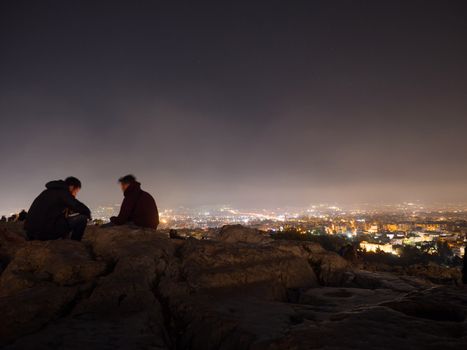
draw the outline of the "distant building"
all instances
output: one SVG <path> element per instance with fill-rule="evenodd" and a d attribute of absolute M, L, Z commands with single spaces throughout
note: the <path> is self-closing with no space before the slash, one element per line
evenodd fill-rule
<path fill-rule="evenodd" d="M 394 249 L 392 244 L 388 243 L 387 244 L 371 243 L 366 241 L 362 241 L 361 243 L 360 241 L 360 248 L 367 251 L 368 252 L 375 252 L 382 251 L 386 253 L 394 254 L 395 255 L 399 255 L 396 249 Z"/>

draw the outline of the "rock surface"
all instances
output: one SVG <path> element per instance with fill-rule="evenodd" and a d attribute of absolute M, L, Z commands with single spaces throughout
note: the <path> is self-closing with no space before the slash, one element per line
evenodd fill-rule
<path fill-rule="evenodd" d="M 239 225 L 227 225 L 222 227 L 218 235 L 217 239 L 223 242 L 230 243 L 267 243 L 272 242 L 272 239 L 265 234 L 261 233 L 257 229 L 249 228 Z"/>
<path fill-rule="evenodd" d="M 12 224 L 8 223 L 0 224 L 0 273 L 2 272 L 13 258 L 17 250 L 24 246 L 26 242 L 24 235 L 21 233 L 21 229 L 17 225 L 13 226 Z"/>
<path fill-rule="evenodd" d="M 260 232 L 238 226 L 223 227 L 214 240 L 171 240 L 163 233 L 127 227 L 102 228 L 88 227 L 83 242 L 60 241 L 25 242 L 20 233 L 5 229 L 0 236 L 0 250 L 4 257 L 4 269 L 0 276 L 0 309 L 3 317 L 0 326 L 0 346 L 10 349 L 285 349 L 374 349 L 461 348 L 467 346 L 467 288 L 436 285 L 427 280 L 384 273 L 359 270 L 336 254 L 325 250 L 318 243 L 274 241 Z"/>

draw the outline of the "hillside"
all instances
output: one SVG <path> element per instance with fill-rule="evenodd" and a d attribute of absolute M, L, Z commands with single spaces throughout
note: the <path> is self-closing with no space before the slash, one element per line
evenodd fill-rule
<path fill-rule="evenodd" d="M 83 242 L 65 241 L 25 242 L 19 227 L 0 225 L 0 307 L 2 318 L 0 325 L 0 344 L 7 349 L 302 349 L 436 349 L 457 349 L 467 346 L 467 288 L 459 286 L 441 286 L 420 278 L 359 269 L 333 252 L 327 251 L 317 243 L 284 241 L 274 241 L 254 230 L 238 226 L 225 227 L 211 240 L 185 240 L 169 239 L 167 233 L 123 227 L 111 228 L 88 227 Z"/>

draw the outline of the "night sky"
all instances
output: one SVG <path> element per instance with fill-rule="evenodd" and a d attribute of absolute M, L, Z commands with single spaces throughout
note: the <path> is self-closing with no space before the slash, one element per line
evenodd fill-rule
<path fill-rule="evenodd" d="M 48 180 L 74 175 L 84 182 L 79 198 L 90 205 L 118 203 L 121 199 L 117 178 L 132 172 L 154 196 L 162 210 L 168 207 L 225 204 L 243 207 L 299 206 L 324 201 L 351 203 L 366 201 L 375 203 L 418 199 L 430 202 L 467 201 L 467 1 L 219 1 L 40 1 L 0 0 L 0 213 L 27 207 Z"/>

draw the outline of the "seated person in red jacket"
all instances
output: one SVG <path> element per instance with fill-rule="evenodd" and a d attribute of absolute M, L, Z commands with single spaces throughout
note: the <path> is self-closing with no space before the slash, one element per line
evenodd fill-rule
<path fill-rule="evenodd" d="M 154 198 L 148 193 L 141 189 L 141 184 L 137 182 L 135 176 L 131 175 L 127 175 L 119 179 L 119 181 L 124 197 L 120 210 L 119 215 L 110 218 L 111 223 L 115 225 L 133 224 L 140 227 L 156 229 L 159 223 L 158 209 Z"/>

